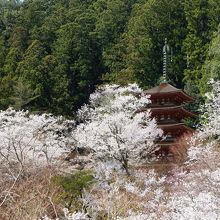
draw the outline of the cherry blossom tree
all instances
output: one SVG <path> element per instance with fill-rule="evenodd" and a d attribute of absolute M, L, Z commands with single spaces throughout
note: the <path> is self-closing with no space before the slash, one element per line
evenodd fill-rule
<path fill-rule="evenodd" d="M 121 87 L 117 85 L 108 86 L 110 85 L 99 88 L 90 98 L 90 104 L 84 106 L 79 110 L 78 115 L 79 120 L 81 123 L 76 127 L 75 137 L 78 147 L 85 147 L 91 149 L 96 159 L 106 160 L 113 159 L 119 162 L 127 173 L 128 175 L 130 174 L 128 168 L 129 164 L 140 162 L 141 159 L 146 158 L 156 149 L 155 140 L 162 135 L 162 131 L 158 129 L 155 120 L 151 118 L 150 111 L 136 113 L 140 109 L 147 106 L 150 102 L 149 98 L 143 92 L 135 83 L 126 87 Z"/>
<path fill-rule="evenodd" d="M 13 201 L 13 189 L 16 188 L 16 184 L 22 180 L 27 178 L 38 169 L 57 164 L 61 164 L 59 159 L 68 151 L 68 146 L 73 145 L 73 141 L 70 134 L 72 133 L 69 131 L 75 127 L 75 122 L 65 120 L 61 117 L 54 117 L 48 114 L 36 115 L 31 114 L 27 111 L 16 111 L 12 109 L 8 109 L 8 110 L 0 112 L 0 207 L 7 202 Z"/>
<path fill-rule="evenodd" d="M 127 217 L 133 217 L 136 219 L 141 216 L 145 219 L 159 219 L 164 209 L 164 204 L 167 198 L 168 194 L 165 187 L 166 181 L 166 177 L 161 177 L 152 170 L 139 169 L 132 173 L 132 177 L 128 178 L 126 174 L 120 168 L 120 163 L 109 161 L 105 163 L 100 162 L 96 164 L 95 171 L 96 175 L 95 176 L 96 181 L 91 188 L 85 190 L 83 197 L 83 201 L 87 211 L 92 219 L 133 219 Z"/>
<path fill-rule="evenodd" d="M 211 138 L 219 139 L 220 137 L 220 107 L 219 109 L 220 103 L 220 81 L 214 82 L 212 79 L 209 83 L 212 88 L 211 92 L 205 94 L 206 101 L 204 105 L 201 108 L 201 124 L 198 128 L 197 130 L 199 131 L 199 137 L 197 134 L 196 138 L 204 139 Z"/>

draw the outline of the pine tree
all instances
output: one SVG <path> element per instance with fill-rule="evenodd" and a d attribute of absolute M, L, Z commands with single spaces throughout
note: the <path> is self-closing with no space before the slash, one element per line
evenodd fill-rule
<path fill-rule="evenodd" d="M 184 2 L 184 8 L 186 16 L 187 22 L 187 26 L 188 32 L 185 40 L 184 41 L 184 46 L 183 48 L 187 58 L 187 68 L 185 71 L 185 81 L 189 84 L 195 84 L 198 89 L 195 89 L 198 93 L 199 85 L 202 75 L 201 69 L 206 56 L 209 39 L 209 35 L 208 30 L 209 32 L 208 19 L 208 0 L 200 0 L 186 1 Z"/>
<path fill-rule="evenodd" d="M 117 44 L 114 45 L 106 52 L 105 57 L 106 63 L 110 69 L 108 77 L 112 80 L 120 83 L 120 78 L 126 78 L 126 76 L 133 81 L 137 81 L 142 87 L 148 87 L 156 84 L 162 73 L 162 56 L 163 58 L 162 50 L 165 38 L 169 38 L 169 43 L 173 51 L 173 58 L 172 67 L 169 76 L 170 80 L 179 86 L 182 86 L 183 72 L 185 68 L 185 62 L 183 58 L 184 54 L 182 52 L 182 41 L 186 34 L 184 14 L 183 8 L 180 1 L 159 0 L 159 1 L 150 0 L 148 1 L 135 4 L 133 9 L 131 18 L 129 20 L 126 31 L 118 41 Z"/>
<path fill-rule="evenodd" d="M 94 18 L 90 12 L 91 11 L 85 11 L 80 15 L 76 21 L 63 25 L 60 29 L 58 33 L 58 38 L 55 45 L 55 56 L 57 57 L 58 65 L 56 69 L 56 72 L 64 76 L 68 81 L 68 94 L 70 95 L 69 104 L 69 110 L 71 111 L 75 110 L 85 102 L 89 99 L 89 95 L 94 89 L 96 84 L 100 83 L 100 75 L 102 71 L 101 49 L 98 44 L 95 40 L 90 34 L 94 28 Z"/>
<path fill-rule="evenodd" d="M 211 89 L 209 86 L 208 81 L 209 83 L 210 79 L 219 80 L 220 78 L 220 37 L 220 27 L 219 29 L 215 34 L 212 40 L 208 51 L 207 58 L 204 64 L 203 69 L 203 76 L 201 81 L 200 82 L 200 89 L 203 94 Z"/>
<path fill-rule="evenodd" d="M 39 96 L 39 97 L 35 103 L 35 108 L 43 109 L 45 108 L 49 108 L 51 103 L 51 94 L 52 96 L 51 86 L 53 85 L 53 81 L 51 80 L 50 73 L 52 67 L 53 69 L 53 58 L 48 59 L 48 55 L 45 50 L 41 43 L 36 40 L 32 42 L 32 43 L 25 52 L 25 53 L 21 62 L 20 61 L 16 70 L 16 74 L 25 86 L 26 88 L 31 87 L 33 91 L 34 92 L 30 92 L 35 96 Z"/>

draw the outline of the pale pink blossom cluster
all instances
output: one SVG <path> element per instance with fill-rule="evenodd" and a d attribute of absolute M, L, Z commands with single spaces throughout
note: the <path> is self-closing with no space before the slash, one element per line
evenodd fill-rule
<path fill-rule="evenodd" d="M 166 182 L 166 177 L 160 177 L 152 170 L 148 171 L 144 170 L 135 170 L 132 172 L 132 176 L 128 177 L 124 171 L 120 168 L 119 164 L 110 161 L 107 163 L 97 163 L 95 171 L 97 172 L 95 184 L 88 190 L 84 191 L 83 201 L 91 219 L 98 219 L 104 217 L 108 219 L 137 219 L 137 216 L 147 217 L 145 219 L 154 219 L 160 217 L 160 211 L 164 210 L 166 198 L 168 195 L 165 188 Z"/>
<path fill-rule="evenodd" d="M 0 112 L 0 161 L 19 163 L 26 163 L 30 162 L 40 166 L 41 165 L 48 164 L 56 161 L 55 159 L 59 158 L 62 154 L 66 152 L 69 147 L 73 145 L 73 140 L 70 133 L 68 129 L 73 129 L 75 125 L 75 121 L 69 121 L 65 120 L 61 117 L 55 117 L 51 115 L 47 114 L 37 115 L 31 114 L 27 111 L 16 111 L 12 109 L 8 109 L 8 110 Z"/>
<path fill-rule="evenodd" d="M 155 120 L 151 118 L 150 111 L 146 111 L 138 113 L 136 112 L 150 103 L 149 99 L 135 83 L 126 87 L 121 87 L 116 85 L 100 87 L 90 98 L 90 104 L 82 107 L 78 113 L 80 123 L 77 127 L 74 135 L 78 147 L 85 147 L 89 149 L 94 153 L 94 157 L 98 159 L 105 160 L 112 159 L 121 163 L 123 167 L 127 170 L 129 165 L 140 162 L 141 159 L 146 158 L 156 150 L 155 139 L 162 136 L 162 130 L 158 128 Z"/>

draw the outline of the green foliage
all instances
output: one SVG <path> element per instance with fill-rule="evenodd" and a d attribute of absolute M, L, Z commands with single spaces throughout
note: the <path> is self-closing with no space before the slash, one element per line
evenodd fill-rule
<path fill-rule="evenodd" d="M 181 50 L 182 44 L 182 40 L 185 36 L 185 22 L 183 8 L 180 1 L 160 0 L 156 1 L 150 0 L 138 3 L 134 5 L 131 16 L 128 22 L 125 33 L 121 37 L 116 44 L 113 45 L 105 54 L 106 65 L 109 66 L 110 70 L 106 78 L 119 82 L 128 76 L 129 81 L 137 81 L 143 87 L 148 87 L 156 84 L 161 76 L 162 74 L 162 56 L 163 58 L 162 49 L 164 44 L 164 40 L 167 36 L 169 43 L 173 51 L 173 55 L 169 73 L 169 78 L 176 84 L 182 86 L 183 71 L 185 67 L 183 59 L 184 55 Z"/>
<path fill-rule="evenodd" d="M 34 94 L 42 98 L 36 102 L 35 105 L 37 105 L 39 109 L 40 108 L 49 107 L 51 100 L 50 93 L 51 95 L 51 84 L 53 83 L 51 79 L 50 78 L 50 71 L 54 63 L 53 64 L 53 59 L 51 56 L 49 61 L 47 58 L 47 54 L 45 50 L 39 41 L 35 40 L 31 44 L 24 53 L 22 61 L 20 61 L 17 68 L 16 69 L 16 73 L 18 77 L 19 75 L 24 84 L 30 85 L 32 89 Z"/>
<path fill-rule="evenodd" d="M 12 105 L 11 99 L 10 98 L 13 93 L 13 88 L 16 82 L 15 81 L 11 76 L 7 76 L 0 79 L 0 95 L 1 93 L 0 100 L 0 107 L 1 109 L 5 109 Z"/>
<path fill-rule="evenodd" d="M 3 66 L 5 61 L 6 49 L 4 40 L 3 35 L 2 37 L 0 33 L 0 76 L 2 77 L 4 74 L 3 70 Z"/>
<path fill-rule="evenodd" d="M 70 103 L 69 110 L 75 110 L 87 100 L 89 95 L 94 89 L 94 85 L 99 82 L 99 77 L 101 66 L 99 59 L 100 54 L 100 48 L 90 35 L 90 31 L 94 30 L 94 19 L 88 11 L 82 13 L 80 19 L 74 22 L 69 23 L 61 27 L 58 33 L 58 39 L 55 46 L 55 54 L 57 58 L 58 64 L 56 70 L 61 75 L 65 76 L 68 81 L 68 91 L 67 91 L 70 96 Z M 87 25 L 87 29 L 83 28 Z"/>
<path fill-rule="evenodd" d="M 207 58 L 203 66 L 203 77 L 200 83 L 201 92 L 203 93 L 207 92 L 211 90 L 211 88 L 208 83 L 211 78 L 215 80 L 219 80 L 220 78 L 220 28 L 215 34 L 212 40 L 208 51 Z"/>
<path fill-rule="evenodd" d="M 39 95 L 35 95 L 35 91 L 32 88 L 30 84 L 24 83 L 22 79 L 18 79 L 15 84 L 13 88 L 14 90 L 14 96 L 11 97 L 11 102 L 14 109 L 22 109 L 26 108 L 29 103 L 33 101 L 37 98 L 39 97 Z"/>
<path fill-rule="evenodd" d="M 68 209 L 72 210 L 76 210 L 80 208 L 81 208 L 82 203 L 81 205 L 80 197 L 81 199 L 83 192 L 83 190 L 89 187 L 93 182 L 94 177 L 93 176 L 91 172 L 92 171 L 88 171 L 84 170 L 85 171 L 78 171 L 75 173 L 71 175 L 63 176 L 57 176 L 53 178 L 53 180 L 59 187 L 60 185 L 62 190 L 60 194 L 57 198 L 60 202 L 64 203 L 64 204 Z"/>
<path fill-rule="evenodd" d="M 188 85 L 192 84 L 197 87 L 196 93 L 190 93 L 196 96 L 200 91 L 204 91 L 202 84 L 204 83 L 200 80 L 207 78 L 207 72 L 202 71 L 203 66 L 205 61 L 207 57 L 207 53 L 209 45 L 213 35 L 213 33 L 217 28 L 220 22 L 220 18 L 219 14 L 220 6 L 218 0 L 201 0 L 187 1 L 184 2 L 184 8 L 186 16 L 187 22 L 187 28 L 188 32 L 185 40 L 184 41 L 184 46 L 183 48 L 185 52 L 187 59 L 187 67 L 184 74 L 185 76 L 185 81 Z"/>
<path fill-rule="evenodd" d="M 96 36 L 101 43 L 103 48 L 107 48 L 108 47 L 110 43 L 116 42 L 117 40 L 124 31 L 125 30 L 125 26 L 128 20 L 129 16 L 131 12 L 132 5 L 136 2 L 135 0 L 131 1 L 132 0 L 98 0 L 93 4 L 92 8 L 94 11 L 95 16 L 96 14 L 95 30 L 93 31 Z"/>
<path fill-rule="evenodd" d="M 80 106 L 88 101 L 89 96 L 99 84 L 108 82 L 117 83 L 124 85 L 131 82 L 137 82 L 145 89 L 158 83 L 162 74 L 162 48 L 164 44 L 164 39 L 168 37 L 168 42 L 173 52 L 170 57 L 168 77 L 173 84 L 181 88 L 185 86 L 190 94 L 195 96 L 207 90 L 206 83 L 214 73 L 210 68 L 213 64 L 217 69 L 218 61 L 217 55 L 213 58 L 218 43 L 212 39 L 220 20 L 220 5 L 218 0 L 117 0 L 54 0 L 50 1 L 44 0 L 28 0 L 24 1 L 10 0 L 0 0 L 0 108 L 6 108 L 10 105 L 20 108 L 24 105 L 31 110 L 51 112 L 55 114 L 72 115 Z M 209 50 L 210 42 L 213 41 Z"/>
<path fill-rule="evenodd" d="M 208 0 L 201 0 L 187 1 L 184 2 L 184 7 L 187 21 L 187 25 L 188 33 L 184 42 L 184 50 L 186 54 L 187 58 L 187 68 L 185 71 L 185 80 L 189 82 L 196 83 L 197 87 L 202 76 L 201 72 L 201 68 L 204 60 L 206 56 L 206 52 L 208 40 L 209 31 L 208 26 Z"/>

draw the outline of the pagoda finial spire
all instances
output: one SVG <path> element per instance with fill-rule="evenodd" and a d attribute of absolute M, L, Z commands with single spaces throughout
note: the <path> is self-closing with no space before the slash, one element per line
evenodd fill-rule
<path fill-rule="evenodd" d="M 165 38 L 165 45 L 163 47 L 163 82 L 167 82 L 168 64 L 168 55 L 170 52 L 170 48 L 167 42 L 167 38 Z"/>

